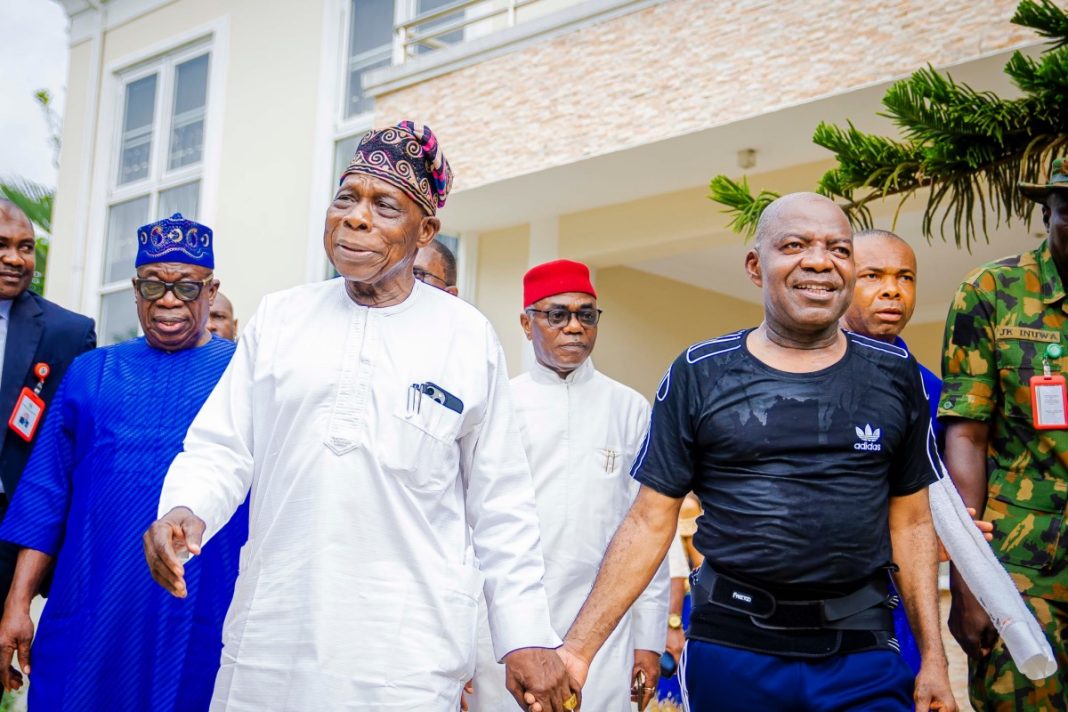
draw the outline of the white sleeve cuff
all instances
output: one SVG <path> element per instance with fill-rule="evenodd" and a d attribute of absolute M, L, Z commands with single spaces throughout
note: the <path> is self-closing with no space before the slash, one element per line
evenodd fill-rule
<path fill-rule="evenodd" d="M 632 615 L 632 637 L 635 649 L 648 650 L 656 652 L 663 652 L 666 646 L 667 628 L 667 608 L 666 600 L 663 606 L 656 605 L 650 606 L 635 606 Z"/>
<path fill-rule="evenodd" d="M 505 606 L 489 607 L 489 620 L 495 658 L 501 663 L 506 654 L 518 649 L 534 647 L 554 649 L 562 645 L 562 640 L 551 626 L 547 599 L 543 596 L 528 597 L 521 603 L 515 603 Z"/>

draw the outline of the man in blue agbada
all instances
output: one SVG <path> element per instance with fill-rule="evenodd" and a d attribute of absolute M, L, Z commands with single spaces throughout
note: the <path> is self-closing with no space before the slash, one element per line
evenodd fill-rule
<path fill-rule="evenodd" d="M 0 538 L 21 546 L 13 582 L 0 625 L 0 677 L 6 690 L 22 687 L 22 675 L 9 665 L 16 650 L 22 671 L 30 676 L 29 708 L 38 712 L 105 709 L 133 712 L 191 712 L 207 710 L 220 657 L 222 624 L 237 574 L 239 549 L 247 537 L 247 512 L 240 512 L 186 568 L 184 598 L 175 598 L 155 584 L 145 567 L 140 534 L 155 520 L 163 479 L 173 458 L 181 451 L 185 432 L 228 364 L 236 346 L 231 342 L 211 335 L 207 329 L 209 310 L 219 284 L 215 279 L 211 230 L 179 215 L 139 228 L 134 293 L 144 337 L 88 352 L 74 361 L 60 386 L 0 532 Z M 54 577 L 35 640 L 29 604 L 54 564 Z"/>

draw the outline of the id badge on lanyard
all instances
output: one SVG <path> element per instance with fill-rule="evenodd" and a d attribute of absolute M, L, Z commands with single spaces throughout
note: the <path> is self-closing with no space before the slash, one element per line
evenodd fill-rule
<path fill-rule="evenodd" d="M 31 442 L 43 417 L 46 405 L 39 395 L 50 372 L 49 366 L 44 363 L 39 363 L 34 366 L 34 373 L 38 379 L 38 383 L 32 391 L 29 387 L 24 387 L 16 401 L 15 405 L 8 422 L 9 427 L 20 437 L 27 442 Z"/>
<path fill-rule="evenodd" d="M 1061 357 L 1062 350 L 1059 344 L 1050 344 L 1046 349 L 1043 365 L 1043 375 L 1030 378 L 1030 387 L 1034 428 L 1039 430 L 1068 429 L 1068 389 L 1065 378 L 1062 374 L 1051 375 L 1050 360 Z"/>

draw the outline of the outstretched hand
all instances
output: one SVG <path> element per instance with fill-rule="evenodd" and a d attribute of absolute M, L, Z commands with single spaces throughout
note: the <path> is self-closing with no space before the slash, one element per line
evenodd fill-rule
<path fill-rule="evenodd" d="M 146 560 L 153 579 L 174 596 L 181 598 L 186 597 L 187 591 L 184 579 L 184 562 L 190 556 L 200 554 L 206 523 L 186 507 L 177 507 L 152 524 L 142 537 Z"/>
<path fill-rule="evenodd" d="M 30 675 L 30 652 L 32 640 L 34 636 L 34 626 L 28 611 L 13 611 L 7 608 L 0 623 L 0 680 L 5 691 L 19 690 L 23 683 L 23 675 L 11 664 L 14 656 L 17 652 L 19 666 L 25 675 Z"/>

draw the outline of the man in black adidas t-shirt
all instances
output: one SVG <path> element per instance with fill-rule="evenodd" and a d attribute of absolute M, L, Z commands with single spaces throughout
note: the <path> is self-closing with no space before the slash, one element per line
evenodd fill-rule
<path fill-rule="evenodd" d="M 838 323 L 851 298 L 855 279 L 850 225 L 834 202 L 813 194 L 793 194 L 775 201 L 764 213 L 745 265 L 751 280 L 763 289 L 765 320 L 759 327 L 693 345 L 673 363 L 658 389 L 650 430 L 632 474 L 642 485 L 637 501 L 612 540 L 595 586 L 560 651 L 573 676 L 583 679 L 587 665 L 625 610 L 648 582 L 669 545 L 683 495 L 694 490 L 705 508 L 693 543 L 707 558 L 694 583 L 694 610 L 682 667 L 690 710 L 926 710 L 937 703 L 943 711 L 955 710 L 940 636 L 936 585 L 937 547 L 925 488 L 939 475 L 929 413 L 915 360 L 901 349 L 838 329 Z M 885 573 L 892 560 L 901 568 L 896 577 L 924 657 L 916 680 L 896 649 Z"/>

